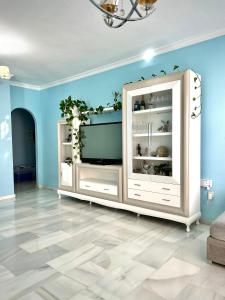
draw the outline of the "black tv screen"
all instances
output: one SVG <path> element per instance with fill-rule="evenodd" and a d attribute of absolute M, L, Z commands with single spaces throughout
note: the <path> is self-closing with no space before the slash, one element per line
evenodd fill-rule
<path fill-rule="evenodd" d="M 80 127 L 81 141 L 83 145 L 81 152 L 81 161 L 83 162 L 101 164 L 122 164 L 122 122 L 117 122 L 115 123 L 110 123 L 86 125 L 81 125 Z"/>

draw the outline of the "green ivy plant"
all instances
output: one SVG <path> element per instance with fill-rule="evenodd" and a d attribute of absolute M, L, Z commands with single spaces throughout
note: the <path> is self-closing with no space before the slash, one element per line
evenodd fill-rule
<path fill-rule="evenodd" d="M 199 100 L 199 104 L 196 104 L 193 110 L 191 114 L 191 118 L 194 119 L 195 119 L 200 116 L 202 111 L 201 94 L 201 79 L 197 73 L 195 72 L 194 72 L 196 76 L 194 77 L 194 81 L 195 85 L 194 88 L 196 91 L 200 90 L 200 92 L 198 96 L 193 96 L 192 100 L 196 103 L 197 103 L 197 100 Z M 199 81 L 199 85 L 198 83 Z"/>
<path fill-rule="evenodd" d="M 75 150 L 75 154 L 74 158 L 77 159 L 80 154 L 80 152 L 84 146 L 82 142 L 83 138 L 85 137 L 81 131 L 73 126 L 73 122 L 76 117 L 82 124 L 88 121 L 91 115 L 97 115 L 103 112 L 105 107 L 101 105 L 95 108 L 88 106 L 85 100 L 77 99 L 73 99 L 70 95 L 67 99 L 61 100 L 60 105 L 61 117 L 66 119 L 66 124 L 69 128 L 69 131 L 73 134 L 74 140 L 73 149 Z M 122 110 L 121 93 L 117 92 L 113 92 L 113 104 L 108 103 L 106 107 L 112 107 L 114 111 Z"/>
<path fill-rule="evenodd" d="M 101 105 L 95 108 L 88 106 L 85 100 L 77 99 L 72 99 L 71 95 L 67 99 L 61 100 L 60 105 L 61 117 L 66 119 L 66 123 L 73 135 L 75 141 L 73 147 L 76 153 L 74 158 L 77 158 L 81 150 L 84 146 L 82 142 L 83 137 L 81 131 L 73 127 L 74 118 L 78 118 L 81 123 L 88 121 L 91 115 L 96 115 L 101 114 L 104 110 L 104 108 L 108 107 L 112 107 L 114 111 L 118 111 L 122 109 L 121 93 L 116 90 L 113 94 L 113 104 L 107 103 L 107 106 L 105 107 L 101 106 Z M 200 104 L 195 106 L 191 114 L 191 118 L 194 119 L 200 116 L 202 109 L 202 105 L 200 100 Z M 194 70 L 195 76 L 194 78 L 195 90 L 201 89 L 201 80 L 198 74 Z M 152 76 L 154 78 L 160 76 L 167 76 L 167 71 L 163 69 L 157 74 L 153 73 Z M 173 65 L 172 72 L 178 72 L 180 67 L 177 65 Z M 198 95 L 191 100 L 196 101 L 201 98 L 201 94 Z M 146 79 L 142 76 L 138 81 L 142 81 Z M 74 115 L 75 108 L 77 112 L 77 115 Z M 124 84 L 129 84 L 134 82 L 128 82 Z M 199 82 L 199 85 L 196 84 Z"/>
<path fill-rule="evenodd" d="M 201 98 L 201 93 L 198 93 L 200 94 L 196 97 L 195 95 L 192 99 L 193 101 L 197 101 L 199 98 L 200 102 L 198 106 L 196 103 L 196 105 L 191 113 L 191 118 L 194 119 L 200 116 L 201 114 L 202 109 Z M 194 88 L 197 92 L 197 90 L 201 90 L 201 80 L 197 72 L 193 71 L 194 72 L 196 76 L 194 78 Z M 168 74 L 167 73 L 165 70 L 161 70 L 159 75 L 158 75 L 154 73 L 152 75 L 153 78 L 160 76 L 164 76 Z M 173 72 L 179 71 L 179 67 L 180 68 L 178 65 L 174 65 L 172 71 Z M 199 82 L 199 85 L 197 85 L 197 82 Z"/>

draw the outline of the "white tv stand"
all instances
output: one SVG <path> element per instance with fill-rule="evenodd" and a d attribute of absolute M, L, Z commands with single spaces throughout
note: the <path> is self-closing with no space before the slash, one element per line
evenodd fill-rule
<path fill-rule="evenodd" d="M 91 203 L 95 203 L 109 207 L 130 211 L 135 213 L 139 216 L 140 215 L 145 215 L 174 221 L 185 224 L 189 233 L 190 229 L 190 225 L 201 217 L 199 214 L 194 215 L 190 218 L 185 217 L 167 213 L 154 210 L 147 209 L 140 207 L 123 203 L 122 200 L 122 166 L 114 165 L 108 165 L 104 166 L 100 165 L 86 164 L 79 163 L 74 165 L 76 182 L 74 191 L 69 191 L 61 189 L 58 190 L 58 193 L 60 200 L 62 195 L 68 196 L 82 200 L 87 201 L 91 204 Z"/>

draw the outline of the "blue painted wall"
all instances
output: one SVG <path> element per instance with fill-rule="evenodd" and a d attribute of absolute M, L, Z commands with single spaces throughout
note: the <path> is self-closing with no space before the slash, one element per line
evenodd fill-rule
<path fill-rule="evenodd" d="M 43 140 L 44 134 L 43 136 L 42 117 L 42 108 L 40 95 L 40 91 L 26 89 L 14 86 L 10 86 L 11 96 L 11 109 L 12 111 L 17 108 L 23 108 L 30 112 L 34 118 L 36 130 L 36 144 L 37 176 L 37 183 L 40 184 L 44 182 L 43 179 L 43 170 L 44 172 L 43 163 L 43 151 L 45 151 L 45 149 L 43 144 Z"/>
<path fill-rule="evenodd" d="M 0 197 L 12 195 L 14 194 L 13 173 L 13 165 L 12 148 L 11 125 L 11 112 L 10 95 L 10 91 L 9 82 L 0 80 Z"/>
<path fill-rule="evenodd" d="M 57 121 L 60 117 L 59 104 L 60 100 L 65 98 L 71 95 L 75 98 L 82 98 L 89 102 L 92 106 L 105 105 L 112 100 L 112 91 L 119 90 L 121 91 L 123 83 L 138 80 L 142 75 L 146 78 L 150 78 L 152 73 L 159 73 L 160 69 L 170 70 L 174 64 L 178 64 L 182 69 L 194 69 L 202 75 L 202 100 L 203 104 L 202 121 L 202 166 L 201 173 L 203 178 L 213 179 L 216 196 L 212 203 L 207 203 L 206 194 L 203 190 L 201 202 L 203 218 L 207 220 L 213 219 L 219 214 L 225 210 L 225 187 L 224 183 L 225 171 L 223 160 L 225 156 L 225 134 L 224 134 L 225 122 L 225 36 L 157 56 L 148 63 L 142 61 L 66 84 L 44 90 L 40 92 L 25 90 L 20 88 L 12 87 L 12 107 L 25 107 L 32 111 L 37 120 L 38 133 L 39 139 L 38 150 L 40 155 L 38 159 L 39 177 L 39 183 L 51 187 L 57 187 L 57 134 L 56 125 Z M 121 112 L 101 115 L 93 120 L 96 122 L 121 120 Z"/>

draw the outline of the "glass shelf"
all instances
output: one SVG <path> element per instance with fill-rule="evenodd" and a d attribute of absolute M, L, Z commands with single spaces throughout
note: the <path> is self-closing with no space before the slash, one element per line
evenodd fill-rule
<path fill-rule="evenodd" d="M 160 161 L 172 161 L 172 158 L 170 157 L 162 157 L 146 156 L 134 156 L 133 159 L 138 160 L 145 160 Z"/>
<path fill-rule="evenodd" d="M 172 110 L 172 106 L 167 106 L 165 107 L 161 107 L 149 109 L 140 110 L 136 111 L 133 111 L 133 115 L 139 115 L 153 113 L 164 113 L 168 112 Z"/>
<path fill-rule="evenodd" d="M 133 133 L 133 137 L 146 137 L 150 136 L 155 137 L 167 136 L 171 136 L 172 134 L 172 132 L 160 132 L 158 133 L 154 133 L 150 134 L 146 133 Z"/>

